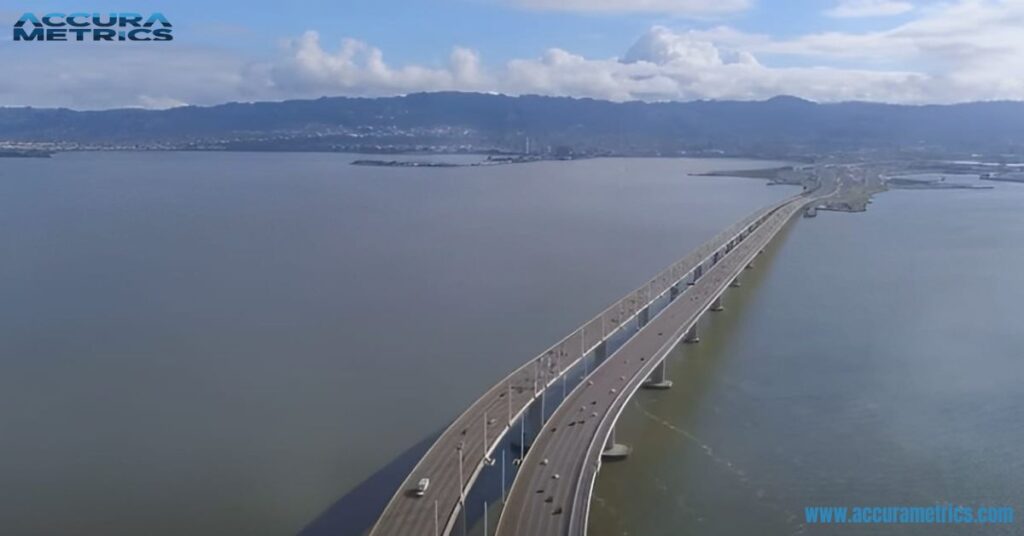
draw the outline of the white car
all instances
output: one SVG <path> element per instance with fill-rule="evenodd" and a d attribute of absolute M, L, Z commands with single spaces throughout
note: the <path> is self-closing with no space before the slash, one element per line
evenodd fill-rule
<path fill-rule="evenodd" d="M 420 479 L 416 488 L 414 492 L 416 496 L 421 497 L 425 494 L 429 486 L 430 482 L 429 477 Z"/>

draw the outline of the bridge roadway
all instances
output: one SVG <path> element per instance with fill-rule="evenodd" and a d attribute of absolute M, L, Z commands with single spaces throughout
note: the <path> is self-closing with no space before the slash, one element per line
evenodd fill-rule
<path fill-rule="evenodd" d="M 646 284 L 623 298 L 539 356 L 529 361 L 493 386 L 454 421 L 434 443 L 401 485 L 370 532 L 370 536 L 436 536 L 449 534 L 455 525 L 466 495 L 501 440 L 545 388 L 554 384 L 564 375 L 653 302 L 671 292 L 680 291 L 716 259 L 724 255 L 765 222 L 766 217 L 789 200 L 765 207 L 723 231 L 675 263 Z M 430 478 L 429 492 L 423 497 L 417 497 L 412 492 L 420 478 Z"/>
<path fill-rule="evenodd" d="M 702 315 L 796 213 L 811 201 L 811 197 L 800 197 L 790 200 L 772 212 L 767 221 L 741 242 L 633 337 L 588 376 L 588 381 L 579 385 L 559 407 L 547 422 L 528 452 L 510 491 L 498 525 L 496 536 L 585 536 L 592 489 L 609 437 L 614 441 L 613 427 L 626 403 L 669 353 L 696 325 Z"/>

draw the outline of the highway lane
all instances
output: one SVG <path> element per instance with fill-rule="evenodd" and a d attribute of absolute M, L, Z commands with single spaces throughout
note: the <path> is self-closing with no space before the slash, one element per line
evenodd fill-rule
<path fill-rule="evenodd" d="M 626 402 L 657 365 L 699 319 L 701 315 L 758 253 L 810 199 L 801 198 L 791 201 L 774 212 L 768 220 L 709 270 L 702 277 L 589 376 L 586 383 L 580 385 L 551 417 L 529 451 L 509 494 L 496 534 L 500 536 L 584 535 L 592 485 L 600 464 L 599 457 L 606 439 Z"/>
<path fill-rule="evenodd" d="M 682 281 L 691 279 L 694 268 L 706 265 L 716 252 L 724 251 L 726 244 L 737 242 L 737 236 L 754 228 L 764 216 L 785 202 L 763 208 L 725 230 L 668 268 L 642 287 L 629 294 L 541 355 L 531 360 L 496 384 L 478 399 L 443 432 L 398 489 L 371 531 L 371 536 L 428 536 L 448 534 L 457 521 L 465 490 L 471 486 L 485 466 L 489 456 L 513 423 L 522 416 L 540 391 L 556 382 L 598 344 L 605 340 L 652 301 L 668 292 L 673 285 L 682 287 Z M 430 478 L 430 487 L 425 497 L 416 497 L 412 492 L 420 478 Z"/>

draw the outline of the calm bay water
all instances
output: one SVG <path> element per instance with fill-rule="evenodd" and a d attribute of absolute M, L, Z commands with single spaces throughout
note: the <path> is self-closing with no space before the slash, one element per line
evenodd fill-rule
<path fill-rule="evenodd" d="M 753 161 L 626 159 L 544 163 L 483 168 L 405 169 L 348 166 L 356 156 L 329 154 L 160 153 L 76 153 L 48 159 L 0 159 L 0 503 L 0 534 L 292 535 L 396 455 L 446 424 L 487 386 L 718 231 L 756 208 L 793 192 L 752 180 L 686 177 L 686 172 L 765 166 Z M 829 292 L 861 291 L 857 275 L 844 271 L 821 284 Z M 827 245 L 831 215 L 809 225 Z M 804 297 L 795 306 L 810 310 L 829 296 Z M 872 350 L 885 347 L 880 335 L 864 329 Z M 812 242 L 802 262 L 824 253 Z M 993 375 L 1007 382 L 1006 368 Z"/>
<path fill-rule="evenodd" d="M 1024 340 L 1020 312 L 1024 288 L 1024 185 L 1000 184 L 992 191 L 897 191 L 881 194 L 864 214 L 819 213 L 818 219 L 798 221 L 746 277 L 744 287 L 727 292 L 726 311 L 704 321 L 701 344 L 677 349 L 668 369 L 675 386 L 667 392 L 641 392 L 619 420 L 618 439 L 634 446 L 634 456 L 622 463 L 605 465 L 597 483 L 590 527 L 593 536 L 706 534 L 713 535 L 784 534 L 867 535 L 1021 534 L 1020 521 L 1010 526 L 804 526 L 805 505 L 865 506 L 955 504 L 970 506 L 1014 506 L 1019 517 L 1024 509 L 1024 387 Z"/>

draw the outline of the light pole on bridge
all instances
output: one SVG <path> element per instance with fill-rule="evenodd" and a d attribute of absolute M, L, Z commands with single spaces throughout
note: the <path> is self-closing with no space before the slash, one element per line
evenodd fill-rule
<path fill-rule="evenodd" d="M 539 371 L 539 359 L 533 363 L 535 363 L 533 379 L 533 396 L 536 397 L 537 395 L 537 386 Z"/>
<path fill-rule="evenodd" d="M 460 441 L 456 449 L 458 453 L 459 466 L 459 480 L 460 498 L 460 502 L 464 503 L 465 499 L 464 487 L 463 468 L 463 457 L 464 441 Z"/>
<path fill-rule="evenodd" d="M 463 469 L 463 461 L 465 441 L 460 441 L 457 447 L 459 458 L 459 482 L 460 502 L 459 504 L 462 515 L 462 530 L 463 536 L 465 536 L 466 530 L 467 518 L 465 504 L 465 493 Z"/>

